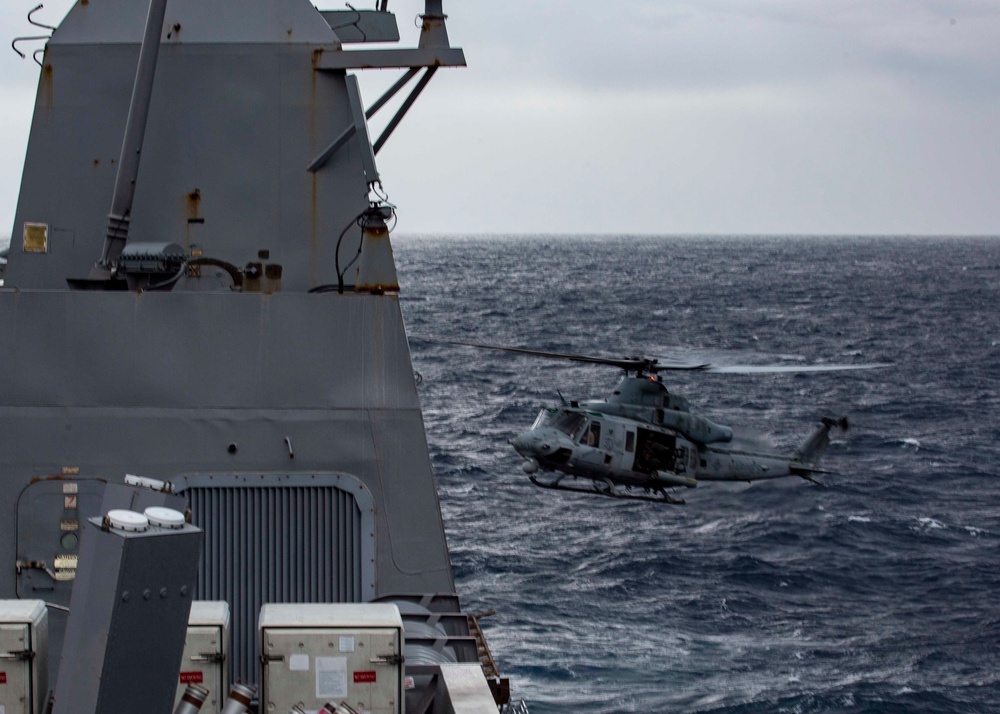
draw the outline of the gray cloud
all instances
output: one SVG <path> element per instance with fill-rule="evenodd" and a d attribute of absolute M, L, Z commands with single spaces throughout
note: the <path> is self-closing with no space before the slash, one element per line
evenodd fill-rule
<path fill-rule="evenodd" d="M 445 1 L 452 42 L 467 49 L 469 69 L 441 71 L 379 156 L 380 169 L 401 216 L 400 230 L 411 232 L 882 233 L 999 233 L 1000 209 L 993 195 L 1000 180 L 1000 42 L 1000 6 L 992 0 L 677 0 Z M 0 62 L 4 166 L 20 166 L 37 71 L 10 52 Z M 423 8 L 422 0 L 390 0 L 406 45 L 416 41 L 412 20 Z M 12 220 L 19 170 L 0 177 L 0 231 Z M 370 103 L 397 75 L 371 72 L 362 77 L 363 94 Z M 0 8 L 0 20 L 15 31 L 30 29 L 22 16 L 32 6 Z M 46 18 L 57 17 L 70 6 L 67 0 L 46 4 Z"/>
<path fill-rule="evenodd" d="M 994 94 L 1000 72 L 1000 6 L 983 2 L 948 3 L 856 0 L 837 2 L 810 0 L 735 0 L 615 3 L 586 0 L 538 3 L 511 0 L 501 3 L 470 3 L 450 9 L 456 15 L 454 36 L 467 40 L 470 56 L 493 81 L 569 84 L 587 92 L 627 86 L 646 89 L 725 88 L 764 84 L 792 85 L 878 72 L 920 84 L 968 86 L 967 98 L 975 101 L 984 90 Z"/>

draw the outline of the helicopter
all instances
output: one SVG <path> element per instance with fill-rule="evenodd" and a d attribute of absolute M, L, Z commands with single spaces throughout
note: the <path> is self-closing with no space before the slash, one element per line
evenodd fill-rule
<path fill-rule="evenodd" d="M 886 364 L 754 365 L 720 365 L 666 361 L 646 357 L 614 358 L 563 353 L 469 342 L 448 341 L 452 344 L 619 368 L 625 372 L 613 391 L 604 399 L 567 402 L 560 393 L 561 405 L 542 408 L 531 428 L 508 441 L 523 460 L 521 467 L 534 485 L 543 488 L 678 505 L 686 503 L 667 491 L 676 488 L 695 488 L 701 483 L 715 481 L 751 482 L 795 476 L 817 484 L 814 474 L 830 473 L 817 466 L 830 443 L 831 429 L 848 430 L 847 418 L 824 416 L 819 425 L 792 454 L 782 455 L 757 447 L 741 447 L 733 429 L 692 411 L 688 399 L 668 389 L 661 375 L 669 371 L 729 373 L 760 373 L 837 371 L 880 368 Z M 540 477 L 539 472 L 552 473 L 551 477 Z"/>

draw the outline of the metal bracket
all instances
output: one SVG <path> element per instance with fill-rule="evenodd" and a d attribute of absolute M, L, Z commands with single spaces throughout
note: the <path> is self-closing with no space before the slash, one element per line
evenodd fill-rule
<path fill-rule="evenodd" d="M 420 79 L 409 96 L 405 100 L 375 143 L 374 148 L 374 153 L 377 154 L 382 147 L 437 71 L 437 67 L 429 67 Z"/>
<path fill-rule="evenodd" d="M 35 569 L 43 571 L 54 580 L 57 580 L 57 576 L 44 561 L 35 561 L 17 560 L 15 564 L 17 573 L 19 576 L 24 569 Z"/>
<path fill-rule="evenodd" d="M 370 663 L 375 664 L 396 665 L 400 665 L 404 663 L 405 657 L 399 654 L 390 654 L 386 655 L 376 655 L 370 659 Z"/>
<path fill-rule="evenodd" d="M 13 652 L 0 652 L 0 660 L 9 660 L 32 661 L 35 657 L 35 652 L 28 650 Z"/>
<path fill-rule="evenodd" d="M 312 161 L 306 171 L 314 173 L 324 166 L 329 160 L 355 133 L 355 125 L 352 123 Z M 366 119 L 370 119 L 417 74 L 420 68 L 411 68 L 365 112 Z"/>
<path fill-rule="evenodd" d="M 361 154 L 362 164 L 368 185 L 379 182 L 379 176 L 375 162 L 374 153 L 369 134 L 366 117 L 362 102 L 358 81 L 356 75 L 350 75 L 346 77 L 347 92 L 355 130 L 355 135 L 358 141 Z"/>
<path fill-rule="evenodd" d="M 367 133 L 367 122 L 362 122 L 365 128 L 365 136 L 373 154 L 377 155 L 395 129 L 427 85 L 438 67 L 429 67 L 389 122 L 373 146 Z M 340 135 L 320 152 L 307 167 L 307 171 L 314 173 L 321 169 L 348 140 L 358 132 L 358 121 L 354 103 L 351 97 L 351 84 L 358 82 L 353 74 L 347 77 L 349 95 L 354 123 L 342 131 Z M 421 67 L 415 67 L 410 69 L 371 106 L 364 114 L 365 119 L 370 119 L 410 81 L 419 71 Z M 366 156 L 365 146 L 362 142 L 362 159 Z M 358 107 L 360 107 L 360 93 L 358 93 Z"/>

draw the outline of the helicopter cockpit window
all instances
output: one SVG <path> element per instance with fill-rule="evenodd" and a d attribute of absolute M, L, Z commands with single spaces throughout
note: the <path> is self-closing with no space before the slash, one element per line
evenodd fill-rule
<path fill-rule="evenodd" d="M 545 408 L 540 411 L 531 428 L 536 429 L 541 427 L 547 425 L 553 416 L 558 413 L 556 409 L 550 408 Z"/>
<path fill-rule="evenodd" d="M 600 437 L 601 427 L 600 422 L 592 421 L 588 429 L 583 434 L 580 440 L 581 444 L 589 446 L 596 447 L 600 444 Z"/>
<path fill-rule="evenodd" d="M 584 415 L 573 412 L 562 412 L 552 417 L 548 425 L 566 434 L 572 438 L 575 438 L 581 426 L 585 423 L 586 419 Z"/>

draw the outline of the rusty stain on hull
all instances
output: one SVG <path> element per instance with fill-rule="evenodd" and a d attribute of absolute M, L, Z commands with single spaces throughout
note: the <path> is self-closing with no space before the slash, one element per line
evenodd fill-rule
<path fill-rule="evenodd" d="M 46 109 L 52 109 L 54 105 L 54 73 L 52 64 L 45 64 L 42 69 L 40 82 L 41 84 L 39 94 L 45 97 L 45 103 L 44 105 Z"/>
<path fill-rule="evenodd" d="M 192 239 L 192 234 L 193 226 L 203 224 L 205 220 L 201 214 L 201 201 L 202 197 L 199 187 L 185 195 L 186 212 L 185 248 L 190 251 L 193 244 Z"/>
<path fill-rule="evenodd" d="M 187 201 L 188 215 L 188 219 L 195 219 L 200 217 L 201 192 L 199 188 L 195 188 L 192 192 L 188 193 L 186 197 Z"/>

